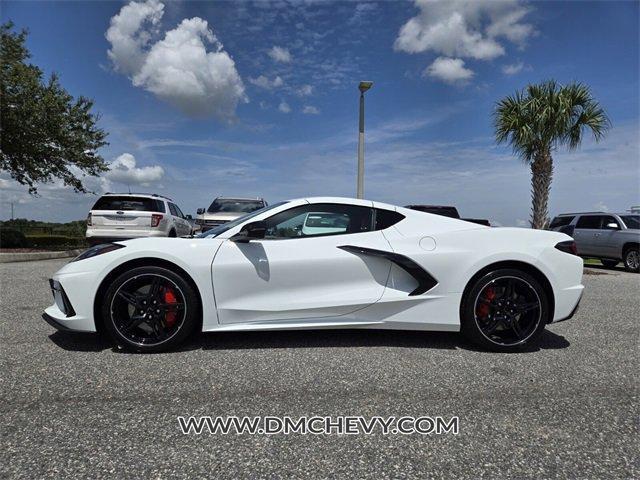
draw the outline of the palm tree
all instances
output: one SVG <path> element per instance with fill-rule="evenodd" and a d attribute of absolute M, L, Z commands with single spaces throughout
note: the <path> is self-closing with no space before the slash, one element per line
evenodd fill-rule
<path fill-rule="evenodd" d="M 548 199 L 553 173 L 553 162 L 552 153 L 559 147 L 566 147 L 570 150 L 574 150 L 581 144 L 584 130 L 590 130 L 597 142 L 602 138 L 610 126 L 608 117 L 592 95 L 588 87 L 580 83 L 563 86 L 553 81 L 547 81 L 537 85 L 530 85 L 525 89 L 503 99 L 497 103 L 494 118 L 496 140 L 498 144 L 508 143 L 516 154 L 532 169 L 532 203 L 531 226 L 538 229 L 545 228 L 548 221 Z"/>

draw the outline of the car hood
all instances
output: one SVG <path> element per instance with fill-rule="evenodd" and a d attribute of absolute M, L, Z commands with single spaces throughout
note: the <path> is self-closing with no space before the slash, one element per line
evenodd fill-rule
<path fill-rule="evenodd" d="M 198 219 L 199 218 L 206 220 L 219 220 L 230 221 L 235 219 L 241 216 L 246 214 L 246 212 L 214 212 L 216 213 L 205 212 L 204 214 L 198 215 Z"/>

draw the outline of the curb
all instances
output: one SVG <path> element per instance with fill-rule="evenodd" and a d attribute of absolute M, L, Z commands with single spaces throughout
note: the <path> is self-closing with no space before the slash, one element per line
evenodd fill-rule
<path fill-rule="evenodd" d="M 8 263 L 56 259 L 75 257 L 85 250 L 83 249 L 74 249 L 76 250 L 63 251 L 20 253 L 0 253 L 0 263 Z"/>

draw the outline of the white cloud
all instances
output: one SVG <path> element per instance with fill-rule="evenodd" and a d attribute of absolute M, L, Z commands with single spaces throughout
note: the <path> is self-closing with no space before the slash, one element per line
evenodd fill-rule
<path fill-rule="evenodd" d="M 108 181 L 121 183 L 129 185 L 135 184 L 136 185 L 147 186 L 162 179 L 165 173 L 163 168 L 159 165 L 142 167 L 137 167 L 135 158 L 132 154 L 124 153 L 116 158 L 109 166 L 109 170 L 103 177 Z"/>
<path fill-rule="evenodd" d="M 609 208 L 608 207 L 603 201 L 598 201 L 594 206 L 594 208 L 597 210 L 595 211 L 609 212 Z"/>
<path fill-rule="evenodd" d="M 281 102 L 278 107 L 278 110 L 283 113 L 290 113 L 291 111 L 291 107 L 285 101 L 281 101 Z"/>
<path fill-rule="evenodd" d="M 514 75 L 522 71 L 524 67 L 524 63 L 522 62 L 517 62 L 517 63 L 505 65 L 502 68 L 502 72 L 506 75 Z"/>
<path fill-rule="evenodd" d="M 242 80 L 236 69 L 234 61 L 224 49 L 205 20 L 197 17 L 183 20 L 176 28 L 165 33 L 164 39 L 151 43 L 163 13 L 163 4 L 155 0 L 148 0 L 144 3 L 132 2 L 122 8 L 119 14 L 113 17 L 106 36 L 112 47 L 108 53 L 117 70 L 130 76 L 134 85 L 146 89 L 190 116 L 204 116 L 213 115 L 221 119 L 228 120 L 233 119 L 238 103 L 247 101 Z M 208 45 L 214 48 L 207 52 Z"/>
<path fill-rule="evenodd" d="M 312 85 L 306 84 L 301 86 L 295 91 L 297 95 L 302 97 L 307 96 L 309 96 L 313 94 L 314 87 Z"/>
<path fill-rule="evenodd" d="M 302 112 L 304 114 L 311 114 L 316 115 L 320 113 L 320 112 L 316 107 L 307 105 L 308 106 L 304 106 Z"/>
<path fill-rule="evenodd" d="M 356 7 L 355 7 L 353 16 L 349 19 L 348 24 L 356 24 L 362 22 L 368 14 L 377 10 L 377 3 L 357 3 Z"/>
<path fill-rule="evenodd" d="M 423 75 L 435 78 L 450 84 L 457 83 L 464 83 L 469 80 L 474 76 L 474 71 L 464 67 L 465 63 L 462 59 L 452 58 L 438 57 L 433 63 L 424 70 Z"/>
<path fill-rule="evenodd" d="M 496 1 L 492 0 L 477 0 L 473 1 L 457 0 L 444 1 L 416 0 L 415 4 L 420 9 L 420 13 L 409 20 L 402 26 L 394 44 L 396 50 L 412 53 L 432 51 L 440 55 L 489 60 L 505 54 L 505 50 L 499 39 L 504 38 L 521 46 L 535 32 L 533 26 L 521 21 L 530 10 L 517 0 Z"/>
<path fill-rule="evenodd" d="M 108 55 L 117 70 L 128 75 L 133 75 L 141 69 L 145 59 L 145 51 L 153 34 L 157 33 L 157 27 L 164 13 L 164 5 L 156 0 L 149 0 L 143 3 L 132 2 L 122 7 L 119 13 L 111 18 L 110 26 L 105 35 L 112 47 L 108 51 Z M 143 25 L 152 28 L 144 30 Z"/>
<path fill-rule="evenodd" d="M 284 83 L 280 76 L 276 76 L 273 80 L 269 80 L 267 76 L 261 75 L 256 78 L 249 78 L 249 82 L 261 88 L 269 90 L 282 86 Z"/>
<path fill-rule="evenodd" d="M 282 63 L 291 63 L 292 57 L 288 49 L 281 47 L 277 46 L 273 46 L 268 52 L 268 54 L 274 61 Z"/>

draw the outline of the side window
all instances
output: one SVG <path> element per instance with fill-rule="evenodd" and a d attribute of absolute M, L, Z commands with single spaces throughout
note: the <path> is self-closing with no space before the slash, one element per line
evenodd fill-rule
<path fill-rule="evenodd" d="M 169 203 L 169 208 L 171 215 L 175 216 L 179 216 L 177 210 L 176 211 L 176 207 L 173 203 Z"/>
<path fill-rule="evenodd" d="M 602 216 L 602 222 L 600 228 L 603 229 L 607 229 L 607 225 L 611 223 L 615 223 L 619 226 L 620 223 L 615 217 L 611 216 Z"/>
<path fill-rule="evenodd" d="M 156 207 L 156 211 L 164 213 L 166 212 L 164 201 L 160 200 L 155 200 Z"/>
<path fill-rule="evenodd" d="M 589 215 L 587 216 L 581 216 L 576 224 L 576 228 L 581 229 L 579 228 L 592 229 L 598 229 L 600 228 L 602 216 L 596 215 Z"/>
<path fill-rule="evenodd" d="M 382 230 L 390 227 L 405 218 L 405 216 L 397 212 L 388 210 L 380 209 L 374 209 L 375 213 L 375 230 Z"/>
<path fill-rule="evenodd" d="M 274 215 L 266 220 L 267 227 L 265 238 L 270 239 L 296 238 L 346 234 L 366 232 L 371 230 L 372 209 L 365 207 L 337 204 L 311 204 L 292 208 Z"/>
<path fill-rule="evenodd" d="M 177 216 L 184 218 L 184 214 L 183 213 L 178 206 L 174 204 L 175 209 L 177 213 Z"/>
<path fill-rule="evenodd" d="M 553 229 L 559 227 L 569 225 L 571 222 L 575 217 L 573 216 L 563 216 L 559 217 L 555 217 L 549 226 L 549 229 Z"/>

